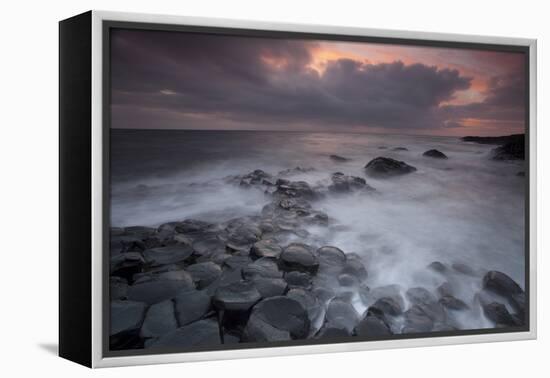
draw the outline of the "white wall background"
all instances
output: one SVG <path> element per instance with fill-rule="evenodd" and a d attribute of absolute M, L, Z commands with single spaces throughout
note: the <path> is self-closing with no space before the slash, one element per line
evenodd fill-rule
<path fill-rule="evenodd" d="M 0 174 L 2 178 L 0 186 L 0 375 L 7 377 L 44 375 L 62 377 L 100 376 L 111 377 L 128 374 L 134 377 L 232 377 L 255 376 L 263 378 L 304 376 L 313 377 L 380 377 L 403 376 L 444 377 L 487 376 L 501 377 L 540 376 L 549 371 L 550 330 L 549 305 L 547 290 L 550 286 L 549 272 L 545 254 L 550 244 L 548 229 L 548 203 L 544 197 L 545 190 L 549 190 L 550 138 L 547 126 L 550 95 L 549 51 L 546 45 L 550 40 L 549 11 L 547 2 L 526 0 L 518 1 L 443 0 L 359 1 L 344 0 L 332 1 L 281 0 L 273 1 L 219 0 L 152 0 L 86 1 L 82 0 L 36 1 L 19 0 L 3 2 L 1 28 L 1 69 Z M 57 150 L 57 66 L 58 62 L 57 21 L 90 9 L 114 10 L 303 23 L 326 24 L 393 29 L 511 36 L 537 38 L 539 42 L 538 140 L 539 150 L 539 222 L 539 297 L 539 340 L 531 341 L 291 357 L 110 369 L 93 372 L 55 356 L 57 340 Z"/>

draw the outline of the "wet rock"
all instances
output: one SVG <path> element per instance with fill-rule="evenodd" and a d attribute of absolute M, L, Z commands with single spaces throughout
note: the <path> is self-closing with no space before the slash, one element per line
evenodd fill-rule
<path fill-rule="evenodd" d="M 366 337 L 378 337 L 391 335 L 392 333 L 390 326 L 386 323 L 382 317 L 377 316 L 371 311 L 367 311 L 366 315 L 360 321 L 355 328 L 354 332 L 357 336 Z"/>
<path fill-rule="evenodd" d="M 484 289 L 509 299 L 514 295 L 520 294 L 524 293 L 523 289 L 511 278 L 507 275 L 501 272 L 497 271 L 488 271 L 483 278 L 483 287 Z"/>
<path fill-rule="evenodd" d="M 188 273 L 190 274 L 197 288 L 201 289 L 206 287 L 218 279 L 222 272 L 221 267 L 217 264 L 213 262 L 204 262 L 191 265 L 187 268 Z"/>
<path fill-rule="evenodd" d="M 282 252 L 282 248 L 277 244 L 276 240 L 272 239 L 264 239 L 266 240 L 261 240 L 255 243 L 252 247 L 250 251 L 251 256 L 255 258 L 259 258 L 266 257 L 275 259 L 279 257 Z"/>
<path fill-rule="evenodd" d="M 256 288 L 262 297 L 263 298 L 267 298 L 271 297 L 284 295 L 287 290 L 288 286 L 287 282 L 281 278 L 274 278 L 256 277 L 253 281 Z"/>
<path fill-rule="evenodd" d="M 185 291 L 178 294 L 175 298 L 175 314 L 180 327 L 200 319 L 208 313 L 211 307 L 211 300 L 209 295 L 203 291 L 193 290 Z"/>
<path fill-rule="evenodd" d="M 170 280 L 155 280 L 151 281 L 134 284 L 128 287 L 127 296 L 129 300 L 144 302 L 150 305 L 172 298 L 178 294 L 181 290 L 189 290 L 190 288 L 188 284 L 184 281 Z"/>
<path fill-rule="evenodd" d="M 244 279 L 254 279 L 258 277 L 271 278 L 283 278 L 283 273 L 279 271 L 277 263 L 273 259 L 264 257 L 257 260 L 242 269 L 242 274 Z"/>
<path fill-rule="evenodd" d="M 356 276 L 349 274 L 340 274 L 338 277 L 338 282 L 341 286 L 346 287 L 353 287 L 358 286 L 359 282 L 358 278 Z"/>
<path fill-rule="evenodd" d="M 443 282 L 436 290 L 437 292 L 440 297 L 451 296 L 455 295 L 454 294 L 454 291 L 450 283 L 448 282 Z"/>
<path fill-rule="evenodd" d="M 309 335 L 311 336 L 317 332 L 321 326 L 324 318 L 325 313 L 324 306 L 320 300 L 313 294 L 309 291 L 302 289 L 298 288 L 294 288 L 288 291 L 287 296 L 288 297 L 297 301 L 305 308 L 308 314 L 309 321 L 310 325 L 310 330 Z"/>
<path fill-rule="evenodd" d="M 319 298 L 319 300 L 323 302 L 327 302 L 334 298 L 336 296 L 335 292 L 331 289 L 326 287 L 319 286 L 315 287 L 314 287 L 312 291 L 317 298 Z"/>
<path fill-rule="evenodd" d="M 191 348 L 197 346 L 213 346 L 220 345 L 221 341 L 218 323 L 212 319 L 204 319 L 176 329 L 164 335 L 157 340 L 149 344 L 147 348 Z"/>
<path fill-rule="evenodd" d="M 500 146 L 492 150 L 491 155 L 492 160 L 502 161 L 507 160 L 525 160 L 525 142 L 523 139 L 516 141 L 510 142 Z"/>
<path fill-rule="evenodd" d="M 382 157 L 377 157 L 369 162 L 365 167 L 366 173 L 374 177 L 385 177 L 396 176 L 410 173 L 416 171 L 416 168 L 407 164 L 404 162 L 395 160 L 390 158 Z"/>
<path fill-rule="evenodd" d="M 276 182 L 277 189 L 274 194 L 278 196 L 289 198 L 296 198 L 313 199 L 317 198 L 317 195 L 307 182 L 303 181 L 291 181 L 280 179 Z"/>
<path fill-rule="evenodd" d="M 526 302 L 526 298 L 525 293 L 517 293 L 519 294 L 514 294 L 509 298 L 509 302 L 514 311 L 518 314 L 519 317 L 523 319 L 525 315 Z"/>
<path fill-rule="evenodd" d="M 247 255 L 239 255 L 235 254 L 224 259 L 222 266 L 224 268 L 228 268 L 231 270 L 236 270 L 241 269 L 245 267 L 249 264 L 252 263 L 252 259 Z"/>
<path fill-rule="evenodd" d="M 340 172 L 337 172 L 332 174 L 331 178 L 332 184 L 328 187 L 329 191 L 336 193 L 344 193 L 359 190 L 375 190 L 370 186 L 369 186 L 363 178 L 353 176 L 349 176 L 344 174 Z"/>
<path fill-rule="evenodd" d="M 174 228 L 175 233 L 183 234 L 192 236 L 195 235 L 200 235 L 209 232 L 214 226 L 210 223 L 198 220 L 188 219 L 178 223 Z"/>
<path fill-rule="evenodd" d="M 315 274 L 319 267 L 319 262 L 316 253 L 308 245 L 300 243 L 293 243 L 284 248 L 284 249 L 280 256 L 279 265 L 282 270 L 287 271 L 295 270 Z"/>
<path fill-rule="evenodd" d="M 390 298 L 398 304 L 400 308 L 404 309 L 405 304 L 402 295 L 401 297 L 401 292 L 402 288 L 398 285 L 394 284 L 390 285 L 381 286 L 370 289 L 367 293 L 368 297 L 371 299 L 371 303 L 374 303 L 380 299 L 385 298 Z"/>
<path fill-rule="evenodd" d="M 173 270 L 165 272 L 158 273 L 158 279 L 161 280 L 169 280 L 182 281 L 184 282 L 186 287 L 190 288 L 194 288 L 194 285 L 193 280 L 190 274 L 184 270 L 179 269 L 181 270 Z"/>
<path fill-rule="evenodd" d="M 349 329 L 340 325 L 337 325 L 329 323 L 325 323 L 319 331 L 314 337 L 318 339 L 333 338 L 337 338 L 346 337 L 352 336 L 353 333 L 349 331 Z"/>
<path fill-rule="evenodd" d="M 448 158 L 445 154 L 440 151 L 436 149 L 432 149 L 423 153 L 423 156 L 439 159 L 448 159 Z"/>
<path fill-rule="evenodd" d="M 343 267 L 346 261 L 346 256 L 344 252 L 340 249 L 336 247 L 330 246 L 323 246 L 317 250 L 317 254 L 319 261 L 321 267 L 334 268 L 339 269 Z"/>
<path fill-rule="evenodd" d="M 137 252 L 127 252 L 113 255 L 110 260 L 110 276 L 117 276 L 125 279 L 131 282 L 132 278 L 134 274 L 142 272 L 143 268 L 145 264 L 145 261 L 141 253 Z"/>
<path fill-rule="evenodd" d="M 452 266 L 453 270 L 454 270 L 459 273 L 469 276 L 474 277 L 478 275 L 476 271 L 471 267 L 468 265 L 461 263 L 453 263 Z"/>
<path fill-rule="evenodd" d="M 178 327 L 174 311 L 174 304 L 170 299 L 150 306 L 146 313 L 140 332 L 141 337 L 148 338 L 158 337 L 164 334 L 174 330 Z"/>
<path fill-rule="evenodd" d="M 255 285 L 251 282 L 245 281 L 238 281 L 218 288 L 212 300 L 215 307 L 219 310 L 229 311 L 246 312 L 261 299 L 261 296 Z"/>
<path fill-rule="evenodd" d="M 242 250 L 249 251 L 252 245 L 260 239 L 261 235 L 261 231 L 257 226 L 249 224 L 243 224 L 237 228 L 229 231 L 228 239 L 225 245 L 232 250 L 237 251 Z"/>
<path fill-rule="evenodd" d="M 439 273 L 443 273 L 447 271 L 447 267 L 442 263 L 438 261 L 434 261 L 428 265 L 428 268 L 434 271 Z"/>
<path fill-rule="evenodd" d="M 312 283 L 311 276 L 307 273 L 296 271 L 291 271 L 284 274 L 284 278 L 290 288 L 300 288 L 309 289 Z"/>
<path fill-rule="evenodd" d="M 252 311 L 244 332 L 245 336 L 248 341 L 272 341 L 305 338 L 309 333 L 310 325 L 308 315 L 306 310 L 297 300 L 284 296 L 277 296 L 263 300 L 253 307 Z"/>
<path fill-rule="evenodd" d="M 351 160 L 351 159 L 337 155 L 333 154 L 329 156 L 330 159 L 336 162 L 347 162 Z"/>
<path fill-rule="evenodd" d="M 461 310 L 465 310 L 469 309 L 469 307 L 466 303 L 459 299 L 451 295 L 444 295 L 446 296 L 442 296 L 439 300 L 439 303 L 443 306 L 448 309 L 459 311 Z"/>
<path fill-rule="evenodd" d="M 428 316 L 435 322 L 437 321 L 442 322 L 446 320 L 446 314 L 443 308 L 434 295 L 424 288 L 420 287 L 415 287 L 407 290 L 406 295 L 410 302 L 416 306 L 417 306 Z"/>
<path fill-rule="evenodd" d="M 408 333 L 427 332 L 431 331 L 434 326 L 434 322 L 432 318 L 426 314 L 422 308 L 418 305 L 414 305 L 404 313 L 405 320 L 405 324 L 402 331 L 404 334 Z"/>
<path fill-rule="evenodd" d="M 495 302 L 491 302 L 482 306 L 485 316 L 490 320 L 498 327 L 509 327 L 521 325 L 522 324 L 518 324 L 517 320 L 510 314 L 505 305 Z"/>
<path fill-rule="evenodd" d="M 408 151 L 408 149 L 404 147 L 396 147 L 391 150 L 393 151 Z"/>
<path fill-rule="evenodd" d="M 109 285 L 110 293 L 110 300 L 112 301 L 120 299 L 126 299 L 127 295 L 128 285 L 126 280 L 122 278 L 118 277 L 110 277 Z"/>
<path fill-rule="evenodd" d="M 348 274 L 353 276 L 357 278 L 361 282 L 365 280 L 368 276 L 368 272 L 362 262 L 358 257 L 354 257 L 349 254 L 341 271 L 342 274 Z"/>
<path fill-rule="evenodd" d="M 243 176 L 240 180 L 239 185 L 245 187 L 256 185 L 273 185 L 273 177 L 269 174 L 262 170 L 258 169 Z"/>
<path fill-rule="evenodd" d="M 403 307 L 399 300 L 394 297 L 383 297 L 376 300 L 371 308 L 379 309 L 382 313 L 393 316 L 400 316 L 403 312 Z"/>
<path fill-rule="evenodd" d="M 179 244 L 169 246 L 150 249 L 143 252 L 144 257 L 147 263 L 152 266 L 156 266 L 182 262 L 188 259 L 193 253 L 193 249 L 189 245 Z"/>
<path fill-rule="evenodd" d="M 340 299 L 335 298 L 329 302 L 326 313 L 326 322 L 327 322 L 336 326 L 345 328 L 347 331 L 351 333 L 357 324 L 359 320 L 359 316 L 354 308 L 351 304 Z"/>
<path fill-rule="evenodd" d="M 138 302 L 129 300 L 125 301 L 119 300 L 111 301 L 110 308 L 110 335 L 114 335 L 123 332 L 138 330 L 141 326 L 147 305 L 142 302 Z"/>
<path fill-rule="evenodd" d="M 202 256 L 208 257 L 213 255 L 225 253 L 226 249 L 225 243 L 216 236 L 211 235 L 204 238 L 201 237 L 192 242 L 192 247 L 195 255 L 199 257 Z"/>

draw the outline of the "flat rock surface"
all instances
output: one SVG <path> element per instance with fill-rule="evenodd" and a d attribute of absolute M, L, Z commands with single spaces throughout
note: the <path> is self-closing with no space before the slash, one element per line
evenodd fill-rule
<path fill-rule="evenodd" d="M 210 319 L 204 319 L 176 329 L 164 335 L 154 342 L 148 345 L 149 348 L 167 348 L 171 347 L 184 348 L 190 348 L 196 346 L 202 346 L 206 345 L 213 346 L 221 344 L 220 332 L 217 321 Z"/>
<path fill-rule="evenodd" d="M 174 304 L 172 300 L 167 300 L 150 306 L 146 313 L 145 318 L 140 333 L 142 338 L 150 338 L 157 337 L 174 330 L 179 326 L 176 320 L 174 309 Z"/>
<path fill-rule="evenodd" d="M 144 302 L 148 304 L 154 304 L 175 297 L 180 291 L 190 289 L 189 284 L 184 281 L 172 280 L 155 280 L 153 281 L 139 283 L 129 286 L 127 293 L 128 299 L 136 301 Z"/>
<path fill-rule="evenodd" d="M 110 335 L 114 335 L 121 332 L 139 329 L 141 326 L 147 305 L 143 302 L 115 300 L 111 302 L 110 309 L 110 318 L 111 322 L 110 327 Z"/>
<path fill-rule="evenodd" d="M 211 299 L 209 295 L 203 291 L 191 290 L 180 293 L 176 298 L 175 296 L 175 310 L 176 316 L 179 326 L 183 326 L 202 318 L 206 314 L 207 314 L 211 307 Z"/>

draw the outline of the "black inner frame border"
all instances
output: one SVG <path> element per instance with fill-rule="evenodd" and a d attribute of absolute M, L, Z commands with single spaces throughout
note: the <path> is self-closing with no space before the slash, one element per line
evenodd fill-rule
<path fill-rule="evenodd" d="M 103 358 L 114 357 L 183 353 L 289 347 L 375 341 L 398 340 L 459 336 L 530 332 L 530 305 L 531 301 L 530 280 L 530 151 L 530 46 L 468 42 L 441 41 L 425 39 L 378 37 L 287 31 L 277 31 L 223 27 L 197 26 L 126 21 L 104 20 L 102 24 L 102 153 L 102 177 L 103 181 L 102 196 L 102 229 L 103 233 L 102 248 L 102 336 L 101 354 Z M 357 42 L 398 45 L 519 53 L 524 54 L 525 96 L 524 100 L 525 110 L 525 144 L 526 156 L 524 166 L 525 206 L 524 258 L 525 280 L 524 285 L 526 297 L 525 325 L 517 327 L 510 327 L 426 332 L 378 337 L 365 337 L 355 336 L 270 342 L 257 342 L 185 348 L 134 349 L 111 351 L 109 345 L 110 313 L 109 277 L 111 188 L 110 163 L 111 95 L 111 43 L 111 29 L 194 33 L 227 36 L 256 38 Z"/>

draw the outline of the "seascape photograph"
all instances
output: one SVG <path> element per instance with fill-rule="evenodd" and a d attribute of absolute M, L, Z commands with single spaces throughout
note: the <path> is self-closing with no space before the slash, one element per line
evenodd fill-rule
<path fill-rule="evenodd" d="M 526 327 L 526 204 L 528 171 L 526 161 L 526 56 L 521 52 L 408 44 L 253 36 L 195 32 L 115 29 L 110 33 L 109 246 L 109 348 L 113 351 L 186 351 L 261 346 L 381 340 L 415 336 L 446 336 L 468 332 L 507 331 Z"/>

